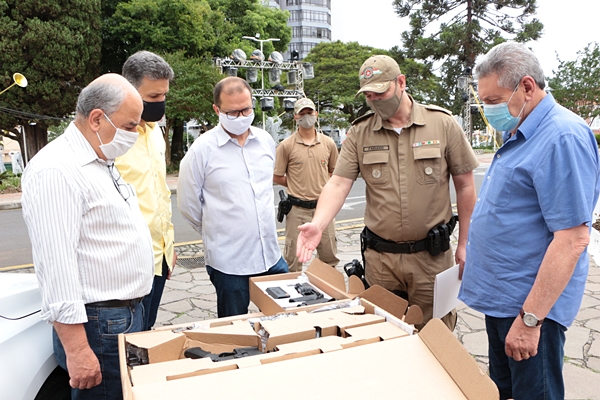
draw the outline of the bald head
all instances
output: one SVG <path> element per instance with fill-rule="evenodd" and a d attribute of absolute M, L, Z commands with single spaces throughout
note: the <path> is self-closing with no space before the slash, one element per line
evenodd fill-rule
<path fill-rule="evenodd" d="M 214 89 L 213 94 L 214 98 L 213 101 L 216 106 L 219 107 L 221 106 L 221 96 L 225 95 L 229 96 L 247 91 L 249 98 L 251 98 L 252 94 L 252 90 L 247 81 L 238 77 L 227 77 L 218 82 Z"/>
<path fill-rule="evenodd" d="M 142 99 L 137 91 L 125 78 L 118 74 L 110 73 L 98 77 L 82 90 L 78 98 L 76 111 L 78 117 L 87 118 L 94 109 L 99 109 L 103 111 L 108 115 L 112 114 L 122 106 L 125 101 L 130 102 L 132 107 L 139 106 L 140 110 L 143 106 Z"/>

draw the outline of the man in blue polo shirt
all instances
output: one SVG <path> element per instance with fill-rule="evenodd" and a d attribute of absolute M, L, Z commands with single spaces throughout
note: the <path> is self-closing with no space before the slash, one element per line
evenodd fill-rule
<path fill-rule="evenodd" d="M 490 375 L 499 388 L 501 399 L 564 399 L 562 369 L 566 329 L 572 324 L 581 304 L 588 270 L 587 246 L 594 208 L 599 194 L 599 156 L 596 141 L 590 129 L 582 119 L 556 103 L 552 95 L 544 91 L 544 73 L 535 55 L 520 43 L 504 43 L 492 48 L 476 68 L 479 95 L 484 105 L 485 116 L 493 127 L 504 132 L 504 144 L 498 151 L 482 185 L 470 226 L 466 260 L 459 298 L 472 308 L 485 314 L 489 348 Z"/>

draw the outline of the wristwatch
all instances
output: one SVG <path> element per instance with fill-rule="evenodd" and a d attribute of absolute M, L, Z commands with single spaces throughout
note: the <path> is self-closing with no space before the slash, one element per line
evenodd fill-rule
<path fill-rule="evenodd" d="M 529 327 L 536 327 L 541 325 L 544 319 L 540 319 L 533 314 L 534 313 L 529 313 L 524 311 L 522 307 L 520 310 L 520 315 L 525 325 Z"/>

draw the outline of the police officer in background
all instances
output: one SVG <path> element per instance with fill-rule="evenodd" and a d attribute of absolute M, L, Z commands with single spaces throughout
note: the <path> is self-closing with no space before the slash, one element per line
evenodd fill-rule
<path fill-rule="evenodd" d="M 435 276 L 453 265 L 453 261 L 464 266 L 469 221 L 476 199 L 473 171 L 479 164 L 461 129 L 449 111 L 435 106 L 418 104 L 406 91 L 406 79 L 395 60 L 387 56 L 377 55 L 365 60 L 359 72 L 360 90 L 366 97 L 367 103 L 373 111 L 356 120 L 348 133 L 333 175 L 322 191 L 313 221 L 299 227 L 297 254 L 300 262 L 308 260 L 320 241 L 321 233 L 340 209 L 359 172 L 366 183 L 365 229 L 361 235 L 366 280 L 370 285 L 377 284 L 389 290 L 407 292 L 409 305 L 417 305 L 423 310 L 424 324 L 432 318 L 434 285 Z M 454 222 L 449 191 L 450 175 L 456 188 L 458 212 L 461 224 L 458 245 L 454 259 L 448 245 Z M 452 331 L 456 322 L 456 311 L 454 310 L 442 319 Z"/>
<path fill-rule="evenodd" d="M 292 206 L 286 220 L 286 239 L 284 256 L 289 266 L 290 272 L 302 271 L 302 265 L 296 256 L 296 244 L 299 231 L 296 227 L 312 220 L 321 191 L 333 172 L 338 156 L 338 151 L 334 141 L 315 128 L 318 115 L 313 102 L 307 98 L 303 98 L 296 101 L 294 108 L 294 119 L 298 126 L 297 130 L 289 137 L 282 141 L 277 148 L 273 181 L 288 188 L 288 199 Z M 335 267 L 340 262 L 336 256 L 337 248 L 334 223 L 332 219 L 324 231 L 317 249 L 318 256 L 320 260 Z"/>

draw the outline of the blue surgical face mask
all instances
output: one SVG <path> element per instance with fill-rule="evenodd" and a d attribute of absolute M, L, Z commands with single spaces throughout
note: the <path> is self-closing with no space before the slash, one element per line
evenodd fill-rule
<path fill-rule="evenodd" d="M 518 84 L 507 102 L 496 104 L 485 104 L 483 105 L 485 117 L 493 128 L 499 131 L 510 131 L 517 127 L 521 119 L 521 115 L 527 102 L 525 102 L 518 115 L 515 117 L 509 112 L 508 104 L 518 89 Z"/>

